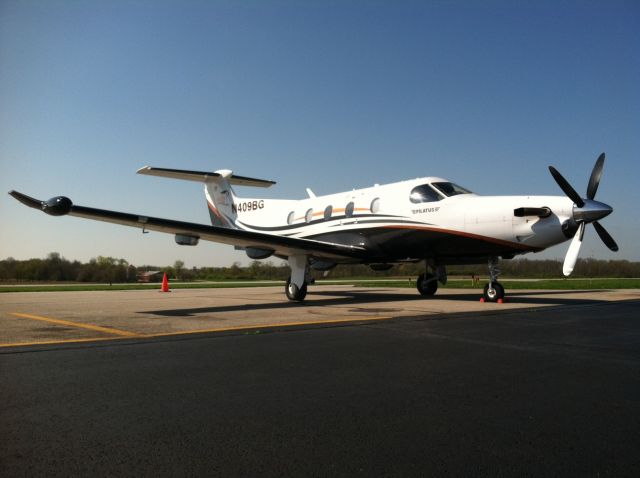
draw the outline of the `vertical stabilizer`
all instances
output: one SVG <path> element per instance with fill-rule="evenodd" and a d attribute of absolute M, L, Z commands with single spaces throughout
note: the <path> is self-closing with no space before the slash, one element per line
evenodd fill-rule
<path fill-rule="evenodd" d="M 237 211 L 234 203 L 236 197 L 231 185 L 236 185 L 266 188 L 276 183 L 270 180 L 260 179 L 236 175 L 230 170 L 225 169 L 211 172 L 184 170 L 145 166 L 138 170 L 138 174 L 201 182 L 205 184 L 204 190 L 212 223 L 215 226 L 236 228 Z"/>
<path fill-rule="evenodd" d="M 235 195 L 228 179 L 232 176 L 232 171 L 228 170 L 220 170 L 215 172 L 220 176 L 208 177 L 205 182 L 204 190 L 212 225 L 221 227 L 236 228 L 235 222 L 237 218 L 237 213 L 234 203 Z"/>

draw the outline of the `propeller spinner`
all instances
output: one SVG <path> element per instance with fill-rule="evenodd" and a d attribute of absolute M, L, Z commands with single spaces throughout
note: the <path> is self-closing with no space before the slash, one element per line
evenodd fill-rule
<path fill-rule="evenodd" d="M 591 174 L 587 189 L 587 198 L 582 198 L 569 183 L 553 166 L 549 166 L 549 170 L 557 183 L 563 191 L 575 204 L 573 210 L 573 218 L 578 224 L 578 229 L 571 243 L 566 255 L 563 267 L 563 274 L 568 277 L 574 269 L 584 235 L 585 225 L 592 222 L 599 237 L 610 250 L 617 251 L 618 247 L 615 241 L 598 221 L 611 213 L 613 209 L 608 205 L 594 200 L 602 175 L 605 157 L 604 152 L 598 157 Z"/>

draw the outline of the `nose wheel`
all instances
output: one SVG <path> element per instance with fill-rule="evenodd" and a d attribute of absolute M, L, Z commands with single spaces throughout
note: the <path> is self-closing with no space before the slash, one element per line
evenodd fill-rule
<path fill-rule="evenodd" d="M 483 298 L 485 302 L 497 302 L 504 299 L 505 293 L 504 287 L 496 280 L 500 274 L 499 261 L 499 257 L 490 257 L 488 260 L 488 265 L 490 280 L 484 287 Z"/>
<path fill-rule="evenodd" d="M 486 302 L 496 302 L 501 299 L 504 299 L 505 293 L 504 287 L 498 282 L 490 282 L 485 285 L 484 290 L 483 296 Z"/>

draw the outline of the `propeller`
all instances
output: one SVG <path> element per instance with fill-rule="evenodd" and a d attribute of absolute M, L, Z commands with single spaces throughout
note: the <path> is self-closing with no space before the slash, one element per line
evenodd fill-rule
<path fill-rule="evenodd" d="M 575 204 L 573 208 L 573 219 L 578 225 L 578 230 L 573 238 L 564 260 L 563 274 L 568 277 L 572 272 L 575 266 L 584 235 L 586 224 L 592 223 L 599 237 L 608 248 L 613 251 L 618 251 L 618 246 L 612 237 L 598 221 L 611 213 L 613 209 L 608 205 L 594 200 L 603 172 L 605 156 L 603 152 L 598 158 L 592 170 L 587 189 L 587 198 L 582 198 L 558 170 L 551 166 L 549 168 L 551 174 L 561 189 Z"/>

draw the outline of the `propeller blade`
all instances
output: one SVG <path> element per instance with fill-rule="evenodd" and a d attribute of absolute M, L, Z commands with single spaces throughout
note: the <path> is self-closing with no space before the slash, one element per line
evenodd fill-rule
<path fill-rule="evenodd" d="M 592 171 L 588 185 L 587 192 L 587 197 L 590 199 L 594 199 L 597 190 L 601 179 L 605 157 L 605 153 L 602 153 L 598 158 L 596 162 Z"/>
<path fill-rule="evenodd" d="M 596 221 L 593 224 L 595 228 L 597 233 L 601 239 L 608 248 L 613 251 L 617 251 L 619 250 L 618 246 L 614 240 L 609 234 L 604 227 Z"/>
<path fill-rule="evenodd" d="M 578 256 L 584 233 L 585 223 L 581 221 L 579 228 L 574 237 L 566 254 L 563 266 L 563 275 L 568 276 L 573 272 Z"/>
<path fill-rule="evenodd" d="M 553 166 L 549 166 L 549 170 L 557 183 L 566 195 L 580 208 L 584 206 L 584 201 L 579 195 L 565 179 Z"/>

